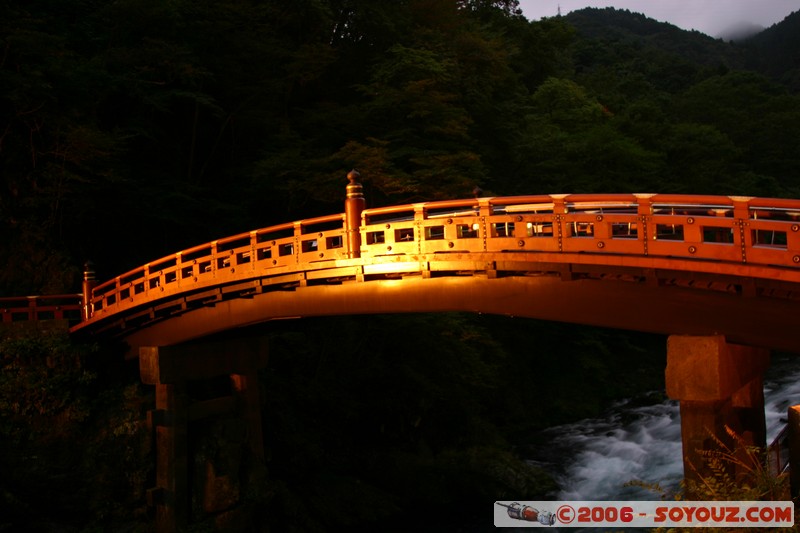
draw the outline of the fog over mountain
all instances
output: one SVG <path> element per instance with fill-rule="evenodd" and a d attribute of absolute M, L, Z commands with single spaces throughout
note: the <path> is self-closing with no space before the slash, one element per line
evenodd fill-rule
<path fill-rule="evenodd" d="M 743 21 L 731 26 L 715 35 L 713 36 L 727 41 L 741 41 L 751 37 L 759 33 L 765 29 L 763 26 L 749 21 Z"/>
<path fill-rule="evenodd" d="M 800 7 L 798 0 L 772 0 L 760 2 L 755 0 L 674 0 L 664 1 L 642 0 L 519 0 L 519 5 L 526 17 L 532 20 L 554 16 L 558 13 L 565 15 L 587 7 L 602 8 L 608 7 L 639 13 L 658 21 L 667 22 L 688 31 L 697 31 L 716 38 L 725 38 L 732 33 L 728 28 L 736 28 L 743 24 L 758 25 L 765 29 L 777 23 Z M 738 37 L 741 32 L 734 32 Z"/>

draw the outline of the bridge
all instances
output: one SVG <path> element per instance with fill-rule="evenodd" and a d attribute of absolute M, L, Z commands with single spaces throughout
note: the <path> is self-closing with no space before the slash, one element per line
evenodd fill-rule
<path fill-rule="evenodd" d="M 669 396 L 680 401 L 686 475 L 700 464 L 699 450 L 715 446 L 709 431 L 725 441 L 727 425 L 757 445 L 765 445 L 762 377 L 772 350 L 800 353 L 800 339 L 795 330 L 800 304 L 800 200 L 727 196 L 659 194 L 564 194 L 471 198 L 366 209 L 358 173 L 349 173 L 344 213 L 286 223 L 230 236 L 174 253 L 99 284 L 87 267 L 82 294 L 0 300 L 0 314 L 4 322 L 71 317 L 70 333 L 77 338 L 116 338 L 127 343 L 130 358 L 139 358 L 142 380 L 157 387 L 157 404 L 152 423 L 163 432 L 158 453 L 167 455 L 152 500 L 162 510 L 161 529 L 172 530 L 187 514 L 169 495 L 182 492 L 187 417 L 166 416 L 185 409 L 180 391 L 187 380 L 229 373 L 244 417 L 254 423 L 250 448 L 258 457 L 261 442 L 254 369 L 263 364 L 263 345 L 204 340 L 210 336 L 277 319 L 348 314 L 463 311 L 524 317 L 655 333 L 667 336 L 666 386 Z M 221 406 L 204 406 L 212 412 Z"/>

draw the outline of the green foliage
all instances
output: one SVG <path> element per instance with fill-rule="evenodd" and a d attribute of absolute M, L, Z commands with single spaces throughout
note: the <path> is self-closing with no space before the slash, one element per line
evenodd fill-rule
<path fill-rule="evenodd" d="M 716 128 L 710 125 L 681 123 L 673 126 L 668 140 L 664 145 L 668 166 L 675 178 L 673 182 L 666 186 L 668 193 L 671 186 L 674 192 L 704 194 L 736 194 L 737 190 L 743 193 L 736 182 L 738 167 L 736 163 L 739 157 L 736 146 L 730 139 Z"/>
<path fill-rule="evenodd" d="M 610 401 L 646 388 L 663 387 L 663 340 L 643 335 L 632 340 L 619 333 L 583 329 L 528 320 L 464 314 L 424 314 L 311 319 L 270 328 L 270 363 L 263 375 L 266 445 L 273 460 L 269 465 L 275 498 L 269 507 L 276 527 L 303 522 L 302 529 L 329 529 L 351 524 L 391 524 L 404 521 L 397 531 L 420 524 L 433 509 L 456 504 L 469 508 L 500 493 L 544 500 L 555 487 L 550 477 L 525 462 L 525 452 L 515 453 L 513 444 L 531 442 L 538 430 L 570 420 L 599 414 Z M 349 509 L 349 519 L 335 512 L 315 517 L 301 517 L 303 506 L 324 509 Z M 472 512 L 451 519 L 450 524 L 486 524 L 487 517 Z M 348 507 L 355 495 L 371 505 Z"/>
<path fill-rule="evenodd" d="M 72 345 L 63 332 L 25 337 L 5 338 L 0 341 L 0 504 L 3 527 L 22 527 L 33 530 L 51 530 L 58 524 L 76 524 L 101 530 L 123 521 L 132 525 L 143 516 L 144 491 L 151 466 L 149 434 L 142 419 L 142 404 L 148 400 L 138 386 L 104 382 L 105 366 L 97 364 L 97 357 L 112 357 L 92 346 Z"/>
<path fill-rule="evenodd" d="M 62 334 L 49 334 L 35 337 L 7 338 L 0 342 L 0 429 L 4 438 L 19 443 L 57 437 L 61 432 L 68 433 L 75 430 L 88 416 L 89 408 L 84 393 L 97 376 L 85 368 L 85 354 L 73 349 Z"/>
<path fill-rule="evenodd" d="M 610 111 L 573 81 L 551 78 L 541 85 L 531 99 L 531 104 L 526 110 L 527 125 L 517 153 L 520 165 L 532 176 L 536 176 L 538 187 L 544 190 L 561 190 L 565 192 L 633 192 L 653 189 L 664 168 L 663 155 L 644 147 L 635 139 L 620 130 Z M 530 184 L 524 181 L 511 192 L 522 195 Z"/>
<path fill-rule="evenodd" d="M 657 484 L 650 484 L 635 480 L 625 484 L 631 486 L 637 486 L 657 494 L 662 500 L 729 501 L 786 501 L 791 499 L 788 473 L 774 475 L 768 463 L 768 451 L 763 448 L 751 445 L 730 427 L 725 426 L 726 435 L 722 438 L 713 434 L 709 434 L 716 448 L 701 451 L 702 465 L 693 465 L 694 473 L 682 483 L 679 491 L 670 493 Z M 685 529 L 671 529 L 668 531 L 719 531 L 719 528 L 687 528 Z M 665 531 L 659 527 L 658 532 Z M 757 531 L 769 529 L 753 529 Z"/>
<path fill-rule="evenodd" d="M 742 46 L 747 52 L 749 66 L 782 82 L 795 93 L 800 87 L 799 66 L 795 55 L 782 53 L 786 50 L 797 49 L 798 36 L 797 31 L 797 26 L 800 22 L 800 14 L 796 11 L 786 17 L 782 23 L 770 28 L 770 32 L 762 32 L 745 41 Z"/>
<path fill-rule="evenodd" d="M 599 122 L 603 115 L 603 108 L 597 101 L 589 97 L 581 86 L 569 80 L 550 78 L 540 85 L 532 96 L 533 109 L 537 117 L 541 117 L 549 122 L 570 132 L 579 130 L 587 125 Z"/>
<path fill-rule="evenodd" d="M 730 501 L 787 500 L 789 478 L 787 473 L 776 475 L 769 470 L 767 451 L 760 447 L 749 445 L 743 438 L 730 428 L 725 426 L 726 433 L 732 444 L 722 441 L 719 437 L 712 435 L 717 448 L 710 450 L 703 450 L 701 454 L 704 460 L 704 467 L 698 476 L 698 480 L 689 479 L 684 489 L 696 499 Z"/>

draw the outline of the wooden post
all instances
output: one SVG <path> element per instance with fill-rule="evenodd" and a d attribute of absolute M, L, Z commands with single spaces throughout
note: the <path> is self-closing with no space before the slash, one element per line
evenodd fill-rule
<path fill-rule="evenodd" d="M 365 202 L 362 185 L 359 180 L 361 174 L 353 168 L 347 175 L 349 182 L 346 188 L 345 213 L 345 227 L 347 246 L 347 258 L 360 258 L 361 235 L 360 233 L 361 219 L 361 215 L 365 206 Z"/>
<path fill-rule="evenodd" d="M 159 370 L 162 364 L 162 350 L 158 347 L 142 347 L 140 351 L 140 372 L 143 382 L 156 386 L 156 401 L 155 410 L 148 415 L 155 434 L 156 472 L 156 488 L 148 490 L 148 502 L 155 507 L 155 525 L 157 533 L 170 533 L 187 531 L 189 515 L 188 466 L 188 445 L 187 441 L 188 423 L 188 404 L 185 379 L 172 383 L 161 383 Z"/>
<path fill-rule="evenodd" d="M 91 261 L 87 261 L 84 266 L 84 274 L 82 286 L 82 307 L 81 318 L 85 321 L 92 317 L 93 312 L 92 295 L 93 288 L 97 285 L 96 276 L 93 263 Z"/>
<path fill-rule="evenodd" d="M 156 527 L 159 532 L 178 532 L 185 531 L 188 525 L 189 505 L 187 439 L 188 422 L 185 383 L 178 384 L 156 384 L 156 410 L 163 413 L 159 424 L 155 426 L 156 440 L 156 488 L 160 497 L 156 507 Z"/>

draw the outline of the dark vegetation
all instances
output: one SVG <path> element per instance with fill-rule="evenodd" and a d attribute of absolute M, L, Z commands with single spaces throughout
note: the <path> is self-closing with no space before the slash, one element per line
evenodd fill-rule
<path fill-rule="evenodd" d="M 80 266 L 87 258 L 97 262 L 101 280 L 182 248 L 241 231 L 341 211 L 346 171 L 356 166 L 362 173 L 369 206 L 470 196 L 474 185 L 496 195 L 568 192 L 668 192 L 800 197 L 797 178 L 800 123 L 798 12 L 746 42 L 728 43 L 622 11 L 589 9 L 532 23 L 517 14 L 514 0 L 296 1 L 31 0 L 0 5 L 0 296 L 78 291 Z M 598 413 L 612 399 L 663 386 L 663 338 L 515 319 L 451 314 L 443 315 L 347 317 L 282 324 L 272 330 L 270 365 L 262 376 L 270 478 L 265 497 L 274 531 L 326 530 L 335 526 L 410 529 L 425 515 L 439 516 L 443 525 L 485 523 L 492 499 L 542 497 L 553 487 L 543 474 L 526 466 L 515 446 L 531 441 L 540 428 Z M 145 516 L 143 492 L 151 469 L 141 425 L 148 392 L 136 384 L 136 374 L 107 363 L 117 356 L 107 347 L 70 346 L 63 338 L 4 339 L 0 351 L 0 531 L 132 527 Z M 441 513 L 453 507 L 464 514 L 448 522 Z"/>

